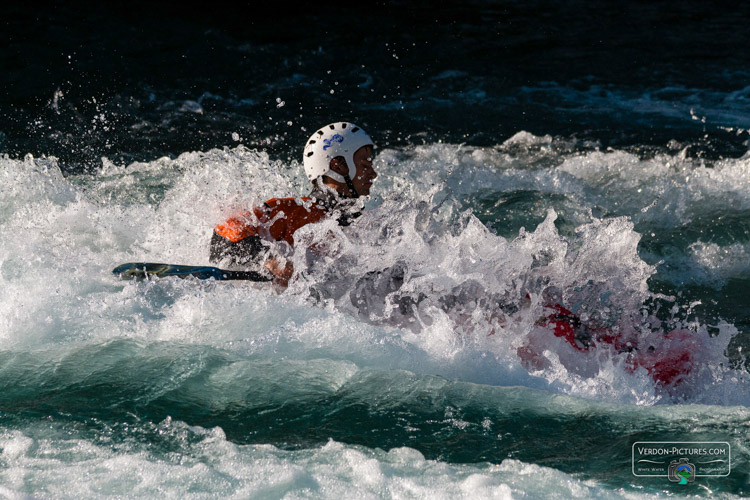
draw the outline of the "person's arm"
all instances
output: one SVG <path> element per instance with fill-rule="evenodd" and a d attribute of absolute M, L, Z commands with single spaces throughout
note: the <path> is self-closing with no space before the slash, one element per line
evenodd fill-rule
<path fill-rule="evenodd" d="M 230 218 L 215 228 L 210 244 L 210 251 L 209 260 L 212 264 L 233 267 L 254 267 L 261 270 L 269 252 L 269 245 L 261 237 L 258 222 L 264 214 L 261 210 L 255 208 L 254 213 L 248 212 Z"/>
<path fill-rule="evenodd" d="M 274 276 L 274 283 L 282 287 L 287 287 L 290 278 L 292 277 L 294 270 L 293 264 L 289 261 L 274 257 L 271 257 L 265 261 L 264 267 L 270 271 Z"/>
<path fill-rule="evenodd" d="M 267 249 L 259 236 L 248 236 L 235 242 L 216 231 L 215 231 L 211 240 L 209 261 L 213 264 L 222 264 L 232 266 L 245 266 L 261 262 L 267 251 Z"/>

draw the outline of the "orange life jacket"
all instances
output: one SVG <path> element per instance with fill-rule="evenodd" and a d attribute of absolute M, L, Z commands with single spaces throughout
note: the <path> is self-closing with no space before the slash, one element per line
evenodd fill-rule
<path fill-rule="evenodd" d="M 263 206 L 234 216 L 216 227 L 215 233 L 232 242 L 236 243 L 250 236 L 257 236 L 267 240 L 279 241 L 283 240 L 293 246 L 294 242 L 293 234 L 299 229 L 308 224 L 317 222 L 325 218 L 326 212 L 323 207 L 315 203 L 308 197 L 300 198 L 274 198 L 267 201 Z"/>

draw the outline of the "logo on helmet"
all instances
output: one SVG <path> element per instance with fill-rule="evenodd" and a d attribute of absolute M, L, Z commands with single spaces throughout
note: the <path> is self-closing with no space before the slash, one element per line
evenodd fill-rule
<path fill-rule="evenodd" d="M 326 150 L 333 145 L 334 141 L 340 143 L 344 142 L 344 137 L 338 134 L 334 134 L 331 138 L 328 139 L 324 139 L 325 146 L 323 146 L 323 150 L 325 151 Z"/>

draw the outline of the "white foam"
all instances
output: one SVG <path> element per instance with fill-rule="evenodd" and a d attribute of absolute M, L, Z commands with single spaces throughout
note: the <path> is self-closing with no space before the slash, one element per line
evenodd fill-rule
<path fill-rule="evenodd" d="M 496 385 L 523 385 L 600 399 L 646 404 L 660 400 L 640 375 L 627 373 L 615 359 L 602 358 L 589 378 L 567 370 L 563 363 L 545 372 L 529 374 L 515 352 L 542 312 L 544 290 L 559 289 L 564 302 L 581 314 L 619 307 L 618 326 L 640 326 L 640 306 L 648 295 L 647 279 L 656 271 L 637 255 L 639 237 L 628 217 L 598 219 L 586 214 L 572 237 L 563 237 L 556 228 L 554 211 L 536 228 L 529 228 L 510 240 L 492 233 L 456 201 L 458 194 L 475 195 L 481 189 L 513 190 L 525 187 L 577 195 L 592 203 L 619 189 L 630 194 L 675 170 L 658 158 L 644 162 L 627 153 L 542 153 L 558 159 L 517 167 L 518 160 L 502 148 L 483 150 L 453 145 L 430 145 L 403 151 L 384 150 L 377 160 L 380 197 L 369 202 L 370 210 L 345 230 L 331 221 L 301 229 L 299 242 L 327 244 L 330 255 L 312 256 L 301 249 L 292 256 L 298 275 L 290 289 L 278 296 L 255 284 L 165 280 L 143 283 L 121 282 L 109 273 L 114 265 L 127 261 L 165 261 L 190 264 L 206 264 L 212 227 L 237 208 L 260 204 L 266 197 L 301 194 L 306 181 L 296 165 L 283 165 L 242 146 L 123 166 L 105 161 L 98 175 L 63 178 L 53 160 L 1 160 L 8 187 L 2 197 L 2 234 L 12 235 L 0 242 L 0 337 L 7 349 L 25 349 L 125 336 L 154 341 L 205 344 L 251 356 L 293 359 L 329 358 L 347 360 L 361 367 L 397 368 Z M 747 160 L 727 160 L 722 168 L 691 167 L 704 182 L 689 188 L 712 192 L 747 169 Z M 750 402 L 741 383 L 724 380 L 731 372 L 714 374 L 706 391 L 723 385 L 740 388 L 726 402 Z M 366 310 L 351 299 L 368 286 L 384 290 Z M 387 275 L 401 268 L 403 283 L 390 290 Z M 726 360 L 715 348 L 705 362 L 715 365 Z M 324 297 L 312 306 L 309 289 L 316 288 Z M 497 314 L 497 305 L 514 306 L 513 312 Z M 525 135 L 515 143 L 543 143 Z M 461 297 L 457 306 L 443 307 L 449 298 Z M 681 194 L 664 196 L 675 202 Z"/>
<path fill-rule="evenodd" d="M 735 243 L 722 247 L 715 243 L 705 243 L 700 240 L 690 246 L 697 262 L 714 272 L 733 274 L 737 274 L 737 269 L 744 271 L 745 267 L 741 264 L 747 260 L 748 250 L 747 246 L 739 243 Z"/>
<path fill-rule="evenodd" d="M 351 498 L 454 498 L 489 499 L 527 496 L 551 498 L 641 498 L 649 494 L 612 490 L 590 481 L 584 482 L 560 471 L 510 459 L 498 464 L 460 465 L 425 459 L 422 454 L 412 448 L 395 448 L 388 451 L 351 446 L 332 441 L 321 447 L 299 451 L 285 451 L 269 445 L 237 445 L 227 441 L 221 428 L 204 429 L 168 419 L 158 424 L 155 430 L 164 438 L 181 444 L 172 451 L 162 453 L 131 438 L 114 447 L 104 439 L 91 441 L 79 438 L 53 425 L 29 430 L 31 437 L 20 431 L 0 433 L 0 449 L 13 451 L 14 455 L 0 454 L 0 481 L 4 485 L 0 492 L 10 498 L 23 498 L 27 496 L 62 498 L 93 498 L 126 496 L 130 498 Z"/>

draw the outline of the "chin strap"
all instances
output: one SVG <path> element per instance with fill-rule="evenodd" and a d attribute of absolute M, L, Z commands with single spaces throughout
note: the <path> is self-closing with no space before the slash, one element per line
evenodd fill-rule
<path fill-rule="evenodd" d="M 341 182 L 346 184 L 352 195 L 351 198 L 359 198 L 360 195 L 355 187 L 351 178 L 348 174 L 342 175 L 332 170 L 324 175 L 338 182 Z"/>
<path fill-rule="evenodd" d="M 352 180 L 349 175 L 345 175 L 344 178 L 348 188 L 353 195 L 352 198 L 359 198 L 360 196 L 354 185 Z"/>
<path fill-rule="evenodd" d="M 359 198 L 360 195 L 355 187 L 351 178 L 352 172 L 356 173 L 356 169 L 351 166 L 349 162 L 345 160 L 348 172 L 344 174 L 340 174 L 332 169 L 330 169 L 325 175 L 332 179 L 336 181 L 345 183 L 350 191 L 351 195 L 351 198 Z"/>

